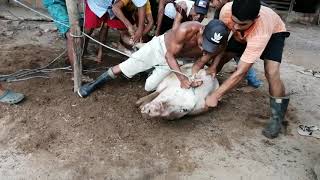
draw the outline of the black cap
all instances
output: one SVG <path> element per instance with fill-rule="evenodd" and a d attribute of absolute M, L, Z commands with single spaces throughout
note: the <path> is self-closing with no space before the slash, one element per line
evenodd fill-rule
<path fill-rule="evenodd" d="M 227 42 L 229 33 L 227 28 L 225 24 L 221 21 L 216 19 L 212 20 L 205 26 L 205 28 L 203 34 L 203 41 L 202 46 L 204 50 L 210 53 L 213 53 L 217 51 L 220 46 Z"/>
<path fill-rule="evenodd" d="M 194 4 L 195 11 L 197 14 L 201 14 L 206 15 L 208 11 L 210 2 L 209 0 L 196 0 Z"/>

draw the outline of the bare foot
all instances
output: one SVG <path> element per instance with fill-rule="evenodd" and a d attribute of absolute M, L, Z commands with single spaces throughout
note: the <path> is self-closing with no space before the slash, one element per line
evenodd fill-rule
<path fill-rule="evenodd" d="M 97 58 L 96 56 L 95 60 L 97 63 L 101 63 L 102 61 L 102 53 L 98 53 Z"/>

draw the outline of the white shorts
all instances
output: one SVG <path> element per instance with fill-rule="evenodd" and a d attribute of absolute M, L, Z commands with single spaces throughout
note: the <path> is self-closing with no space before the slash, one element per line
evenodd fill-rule
<path fill-rule="evenodd" d="M 155 69 L 152 73 L 152 75 L 147 78 L 145 86 L 145 91 L 151 91 L 156 89 L 159 84 L 166 76 L 170 74 L 171 70 L 167 63 L 165 56 L 167 51 L 164 40 L 164 35 L 160 35 L 162 36 L 155 37 L 149 42 L 136 52 L 132 54 L 130 58 L 123 62 L 119 64 L 119 66 L 123 74 L 129 78 L 130 78 L 139 73 L 155 67 Z"/>

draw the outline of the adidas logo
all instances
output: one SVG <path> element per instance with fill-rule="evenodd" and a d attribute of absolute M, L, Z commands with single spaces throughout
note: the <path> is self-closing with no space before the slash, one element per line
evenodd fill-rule
<path fill-rule="evenodd" d="M 223 36 L 220 35 L 220 33 L 216 34 L 218 33 L 214 33 L 214 37 L 211 37 L 211 39 L 213 42 L 220 43 L 220 39 L 221 40 Z"/>

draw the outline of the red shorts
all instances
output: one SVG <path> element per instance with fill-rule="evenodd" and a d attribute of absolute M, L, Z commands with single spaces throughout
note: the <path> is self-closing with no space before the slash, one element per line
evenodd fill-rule
<path fill-rule="evenodd" d="M 92 11 L 91 10 L 87 4 L 87 2 L 86 1 L 85 16 L 85 28 L 87 29 L 98 28 L 100 27 L 102 23 L 106 23 L 108 27 L 115 29 L 126 29 L 126 27 L 123 22 L 118 19 L 109 19 L 109 17 L 108 13 L 106 13 L 100 18 Z"/>

